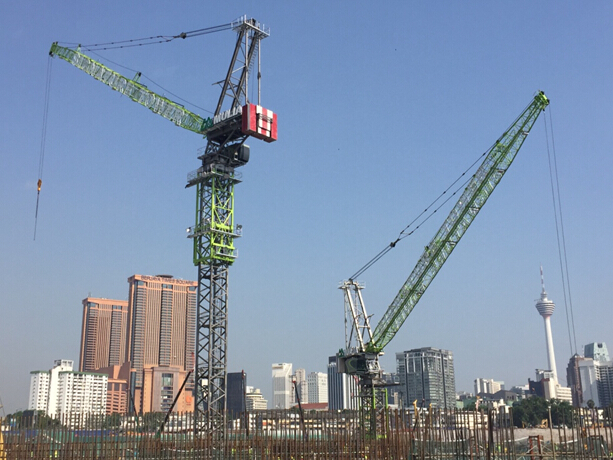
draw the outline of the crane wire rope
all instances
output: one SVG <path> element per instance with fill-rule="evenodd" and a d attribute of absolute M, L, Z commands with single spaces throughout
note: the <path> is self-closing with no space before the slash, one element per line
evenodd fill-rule
<path fill-rule="evenodd" d="M 199 29 L 187 32 L 183 32 L 177 35 L 161 35 L 118 41 L 94 44 L 86 45 L 82 45 L 72 42 L 63 42 L 67 44 L 80 46 L 87 51 L 93 51 L 94 49 L 101 50 L 120 49 L 133 47 L 137 47 L 170 42 L 179 38 L 183 39 L 213 33 L 230 29 L 233 23 L 227 23 L 225 24 Z"/>
<path fill-rule="evenodd" d="M 147 76 L 136 70 L 123 65 L 104 57 L 98 53 L 94 51 L 90 51 L 91 54 L 95 55 L 101 59 L 106 61 L 118 67 L 128 70 L 149 81 L 161 89 L 175 98 L 191 106 L 199 109 L 210 114 L 213 114 L 213 112 L 209 110 L 199 106 L 173 93 L 160 85 Z"/>
<path fill-rule="evenodd" d="M 481 159 L 488 154 L 488 153 L 494 145 L 483 153 L 456 179 L 434 200 L 417 216 L 401 231 L 396 239 L 390 243 L 349 278 L 349 280 L 354 280 L 362 274 L 395 247 L 398 242 L 411 235 L 417 230 L 426 222 L 452 198 L 460 191 L 464 189 L 473 176 L 470 177 L 449 195 L 447 194 L 470 170 L 474 168 Z M 448 197 L 427 216 L 420 222 L 408 233 L 409 228 L 425 214 L 444 196 Z"/>
<path fill-rule="evenodd" d="M 550 109 L 549 113 L 550 123 L 549 129 L 551 138 L 551 150 L 549 143 L 549 135 L 546 136 L 548 160 L 553 209 L 555 222 L 559 261 L 562 281 L 563 295 L 565 307 L 570 349 L 572 355 L 577 354 L 577 346 L 570 284 L 566 246 L 565 237 L 558 172 L 553 129 L 553 121 Z M 548 132 L 547 119 L 548 118 L 544 117 L 545 131 Z"/>
<path fill-rule="evenodd" d="M 52 58 L 49 55 L 47 66 L 45 87 L 45 91 L 42 128 L 40 149 L 38 171 L 37 193 L 34 228 L 34 241 L 36 238 L 37 222 L 39 205 L 40 193 L 42 186 L 42 181 L 46 140 L 47 127 L 49 104 L 50 85 L 51 79 Z"/>

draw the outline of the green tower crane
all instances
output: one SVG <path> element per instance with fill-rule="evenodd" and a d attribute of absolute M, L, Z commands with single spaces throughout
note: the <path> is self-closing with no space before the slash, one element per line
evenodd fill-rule
<path fill-rule="evenodd" d="M 222 90 L 213 117 L 203 118 L 180 105 L 152 91 L 139 82 L 140 74 L 132 79 L 123 76 L 81 52 L 80 48 L 70 49 L 53 43 L 49 55 L 59 57 L 136 102 L 183 128 L 204 136 L 208 141 L 200 156 L 201 166 L 187 176 L 187 187 L 196 186 L 196 224 L 188 229 L 188 237 L 193 239 L 193 262 L 198 268 L 197 317 L 194 343 L 195 359 L 194 380 L 186 387 L 195 393 L 194 431 L 205 431 L 218 441 L 224 439 L 226 426 L 225 411 L 226 400 L 228 303 L 228 270 L 236 258 L 234 239 L 240 236 L 241 227 L 234 224 L 234 186 L 240 182 L 240 174 L 234 171 L 248 162 L 250 149 L 244 142 L 251 136 L 271 143 L 277 139 L 277 117 L 275 113 L 260 106 L 260 73 L 259 50 L 261 40 L 269 36 L 269 30 L 257 21 L 245 16 L 229 24 L 212 28 L 216 31 L 231 29 L 237 31 L 237 41 L 225 79 L 220 82 Z M 248 93 L 250 76 L 257 58 L 257 105 L 250 102 Z M 183 33 L 174 38 L 187 38 L 191 33 Z M 200 35 L 203 31 L 195 31 L 194 35 Z"/>
<path fill-rule="evenodd" d="M 364 430 L 373 437 L 377 429 L 385 421 L 378 418 L 384 414 L 377 409 L 386 405 L 386 392 L 376 390 L 382 386 L 382 372 L 379 362 L 379 357 L 388 343 L 392 340 L 479 212 L 511 164 L 541 112 L 547 107 L 549 101 L 543 92 L 538 92 L 528 106 L 487 152 L 481 165 L 468 183 L 461 196 L 438 231 L 426 247 L 413 270 L 373 331 L 361 294 L 362 285 L 353 279 L 343 282 L 340 287 L 344 292 L 346 325 L 346 345 L 337 355 L 338 371 L 359 376 L 360 394 L 360 405 Z"/>

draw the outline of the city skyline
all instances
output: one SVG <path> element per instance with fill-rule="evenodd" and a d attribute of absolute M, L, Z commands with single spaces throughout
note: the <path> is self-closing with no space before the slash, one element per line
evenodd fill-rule
<path fill-rule="evenodd" d="M 4 3 L 0 23 L 6 70 L 0 77 L 5 106 L 0 147 L 6 166 L 0 173 L 5 218 L 0 233 L 3 246 L 0 268 L 0 397 L 7 413 L 25 408 L 24 381 L 32 369 L 46 369 L 54 359 L 79 359 L 80 301 L 87 297 L 126 300 L 125 279 L 135 273 L 172 273 L 176 279 L 196 279 L 192 246 L 184 231 L 195 224 L 195 190 L 185 189 L 187 174 L 200 166 L 198 150 L 205 140 L 165 120 L 48 53 L 52 42 L 94 44 L 179 33 L 224 24 L 246 14 L 271 28 L 262 46 L 261 103 L 279 115 L 279 138 L 273 143 L 250 142 L 251 154 L 235 192 L 235 220 L 243 229 L 229 277 L 228 371 L 244 370 L 270 403 L 270 363 L 292 362 L 308 370 L 326 371 L 327 358 L 344 345 L 343 298 L 337 286 L 397 238 L 398 234 L 494 143 L 539 89 L 552 101 L 531 132 L 508 173 L 386 351 L 381 363 L 386 372 L 395 369 L 394 352 L 424 346 L 453 350 L 457 389 L 470 391 L 477 376 L 517 385 L 547 366 L 542 324 L 533 311 L 540 263 L 547 273 L 547 293 L 558 303 L 552 333 L 559 369 L 586 342 L 612 342 L 613 250 L 610 241 L 613 152 L 613 64 L 602 56 L 613 56 L 612 3 L 598 0 L 586 5 L 547 1 L 521 8 L 510 4 L 449 2 L 444 5 L 391 1 L 386 8 L 361 2 L 350 5 L 318 1 L 302 4 L 237 2 L 208 5 L 193 2 L 174 4 L 153 0 L 149 7 L 112 0 L 103 4 L 24 2 Z M 206 117 L 214 110 L 220 94 L 216 83 L 225 77 L 237 36 L 229 30 L 156 45 L 97 51 L 97 59 L 127 76 L 142 72 L 141 82 Z M 449 209 L 442 209 L 358 278 L 373 325 L 380 319 Z M 563 217 L 570 284 L 561 279 L 555 217 Z M 549 164 L 556 165 L 562 215 L 553 212 Z M 568 338 L 567 324 L 572 300 L 578 348 Z M 42 179 L 34 241 L 38 178 Z M 46 106 L 46 67 L 51 67 Z"/>

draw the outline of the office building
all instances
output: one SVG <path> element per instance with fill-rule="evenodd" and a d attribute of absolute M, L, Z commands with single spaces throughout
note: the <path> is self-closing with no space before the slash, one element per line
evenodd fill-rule
<path fill-rule="evenodd" d="M 595 407 L 606 407 L 613 403 L 613 361 L 609 361 L 609 355 L 605 343 L 591 343 L 584 347 L 585 356 L 581 356 L 576 354 L 571 358 L 567 367 L 567 380 L 572 391 L 572 402 L 574 407 L 587 407 L 589 401 L 594 402 Z"/>
<path fill-rule="evenodd" d="M 85 372 L 116 365 L 122 365 L 125 361 L 125 357 L 128 305 L 127 301 L 88 297 L 82 301 L 83 309 L 80 353 L 79 370 Z"/>
<path fill-rule="evenodd" d="M 300 404 L 305 404 L 309 402 L 308 385 L 306 373 L 305 369 L 300 368 L 296 370 L 295 374 L 293 377 L 293 384 L 295 387 L 292 392 L 292 399 L 291 406 L 298 404 L 296 397 L 296 393 L 297 391 L 300 398 Z"/>
<path fill-rule="evenodd" d="M 260 389 L 255 389 L 251 386 L 247 386 L 245 399 L 246 403 L 246 411 L 263 410 L 267 410 L 267 400 L 264 399 L 261 393 Z"/>
<path fill-rule="evenodd" d="M 328 403 L 328 381 L 326 373 L 318 372 L 312 372 L 307 376 L 308 388 L 308 403 L 315 404 Z"/>
<path fill-rule="evenodd" d="M 547 294 L 545 290 L 543 276 L 543 271 L 541 266 L 541 280 L 542 290 L 540 298 L 536 303 L 536 309 L 543 318 L 544 322 L 547 354 L 549 369 L 553 374 L 553 378 L 557 384 L 558 381 L 558 376 L 556 366 L 550 319 L 554 311 L 555 307 L 554 302 L 547 298 Z"/>
<path fill-rule="evenodd" d="M 130 362 L 133 370 L 130 386 L 136 411 L 159 407 L 165 407 L 169 391 L 166 384 L 172 381 L 173 393 L 182 384 L 181 376 L 194 368 L 195 361 L 197 293 L 197 282 L 177 279 L 169 275 L 148 276 L 134 275 L 127 280 L 129 284 L 127 341 L 125 361 Z M 187 404 L 193 391 L 193 379 L 191 376 L 183 392 L 186 398 L 182 403 Z M 158 388 L 166 393 L 155 394 Z M 145 374 L 150 380 L 145 383 Z M 143 390 L 147 383 L 147 391 Z"/>
<path fill-rule="evenodd" d="M 488 379 L 478 378 L 474 380 L 475 395 L 482 394 L 492 394 L 496 393 L 501 390 L 504 390 L 504 382 L 497 382 L 492 379 Z"/>
<path fill-rule="evenodd" d="M 397 372 L 402 402 L 406 406 L 416 400 L 421 405 L 428 407 L 431 403 L 433 407 L 450 409 L 456 407 L 455 396 L 455 377 L 452 351 L 426 347 L 402 352 L 396 353 Z"/>
<path fill-rule="evenodd" d="M 596 361 L 610 361 L 609 356 L 605 342 L 599 343 L 592 343 L 585 345 L 584 350 L 584 355 L 586 358 L 590 358 Z"/>
<path fill-rule="evenodd" d="M 247 377 L 245 372 L 241 371 L 227 374 L 226 406 L 229 416 L 233 419 L 237 417 L 246 410 L 246 399 L 245 401 Z"/>
<path fill-rule="evenodd" d="M 292 385 L 292 363 L 277 363 L 272 365 L 273 406 L 273 409 L 289 409 L 291 406 L 292 397 L 291 395 L 293 390 Z"/>
<path fill-rule="evenodd" d="M 328 405 L 330 410 L 344 410 L 346 409 L 357 410 L 359 403 L 359 391 L 356 377 L 346 374 L 337 372 L 337 356 L 330 356 L 329 359 L 327 372 L 328 374 Z"/>

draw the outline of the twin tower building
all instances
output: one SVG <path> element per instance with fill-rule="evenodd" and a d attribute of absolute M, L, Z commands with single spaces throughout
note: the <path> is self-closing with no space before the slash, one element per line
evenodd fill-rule
<path fill-rule="evenodd" d="M 104 374 L 108 376 L 107 397 L 107 413 L 168 411 L 188 374 L 195 367 L 195 357 L 197 301 L 197 282 L 177 279 L 169 275 L 146 276 L 134 275 L 128 279 L 129 292 L 127 301 L 88 297 L 82 301 L 83 313 L 79 362 L 79 372 Z M 175 406 L 176 411 L 193 411 L 193 377 L 189 378 Z"/>

